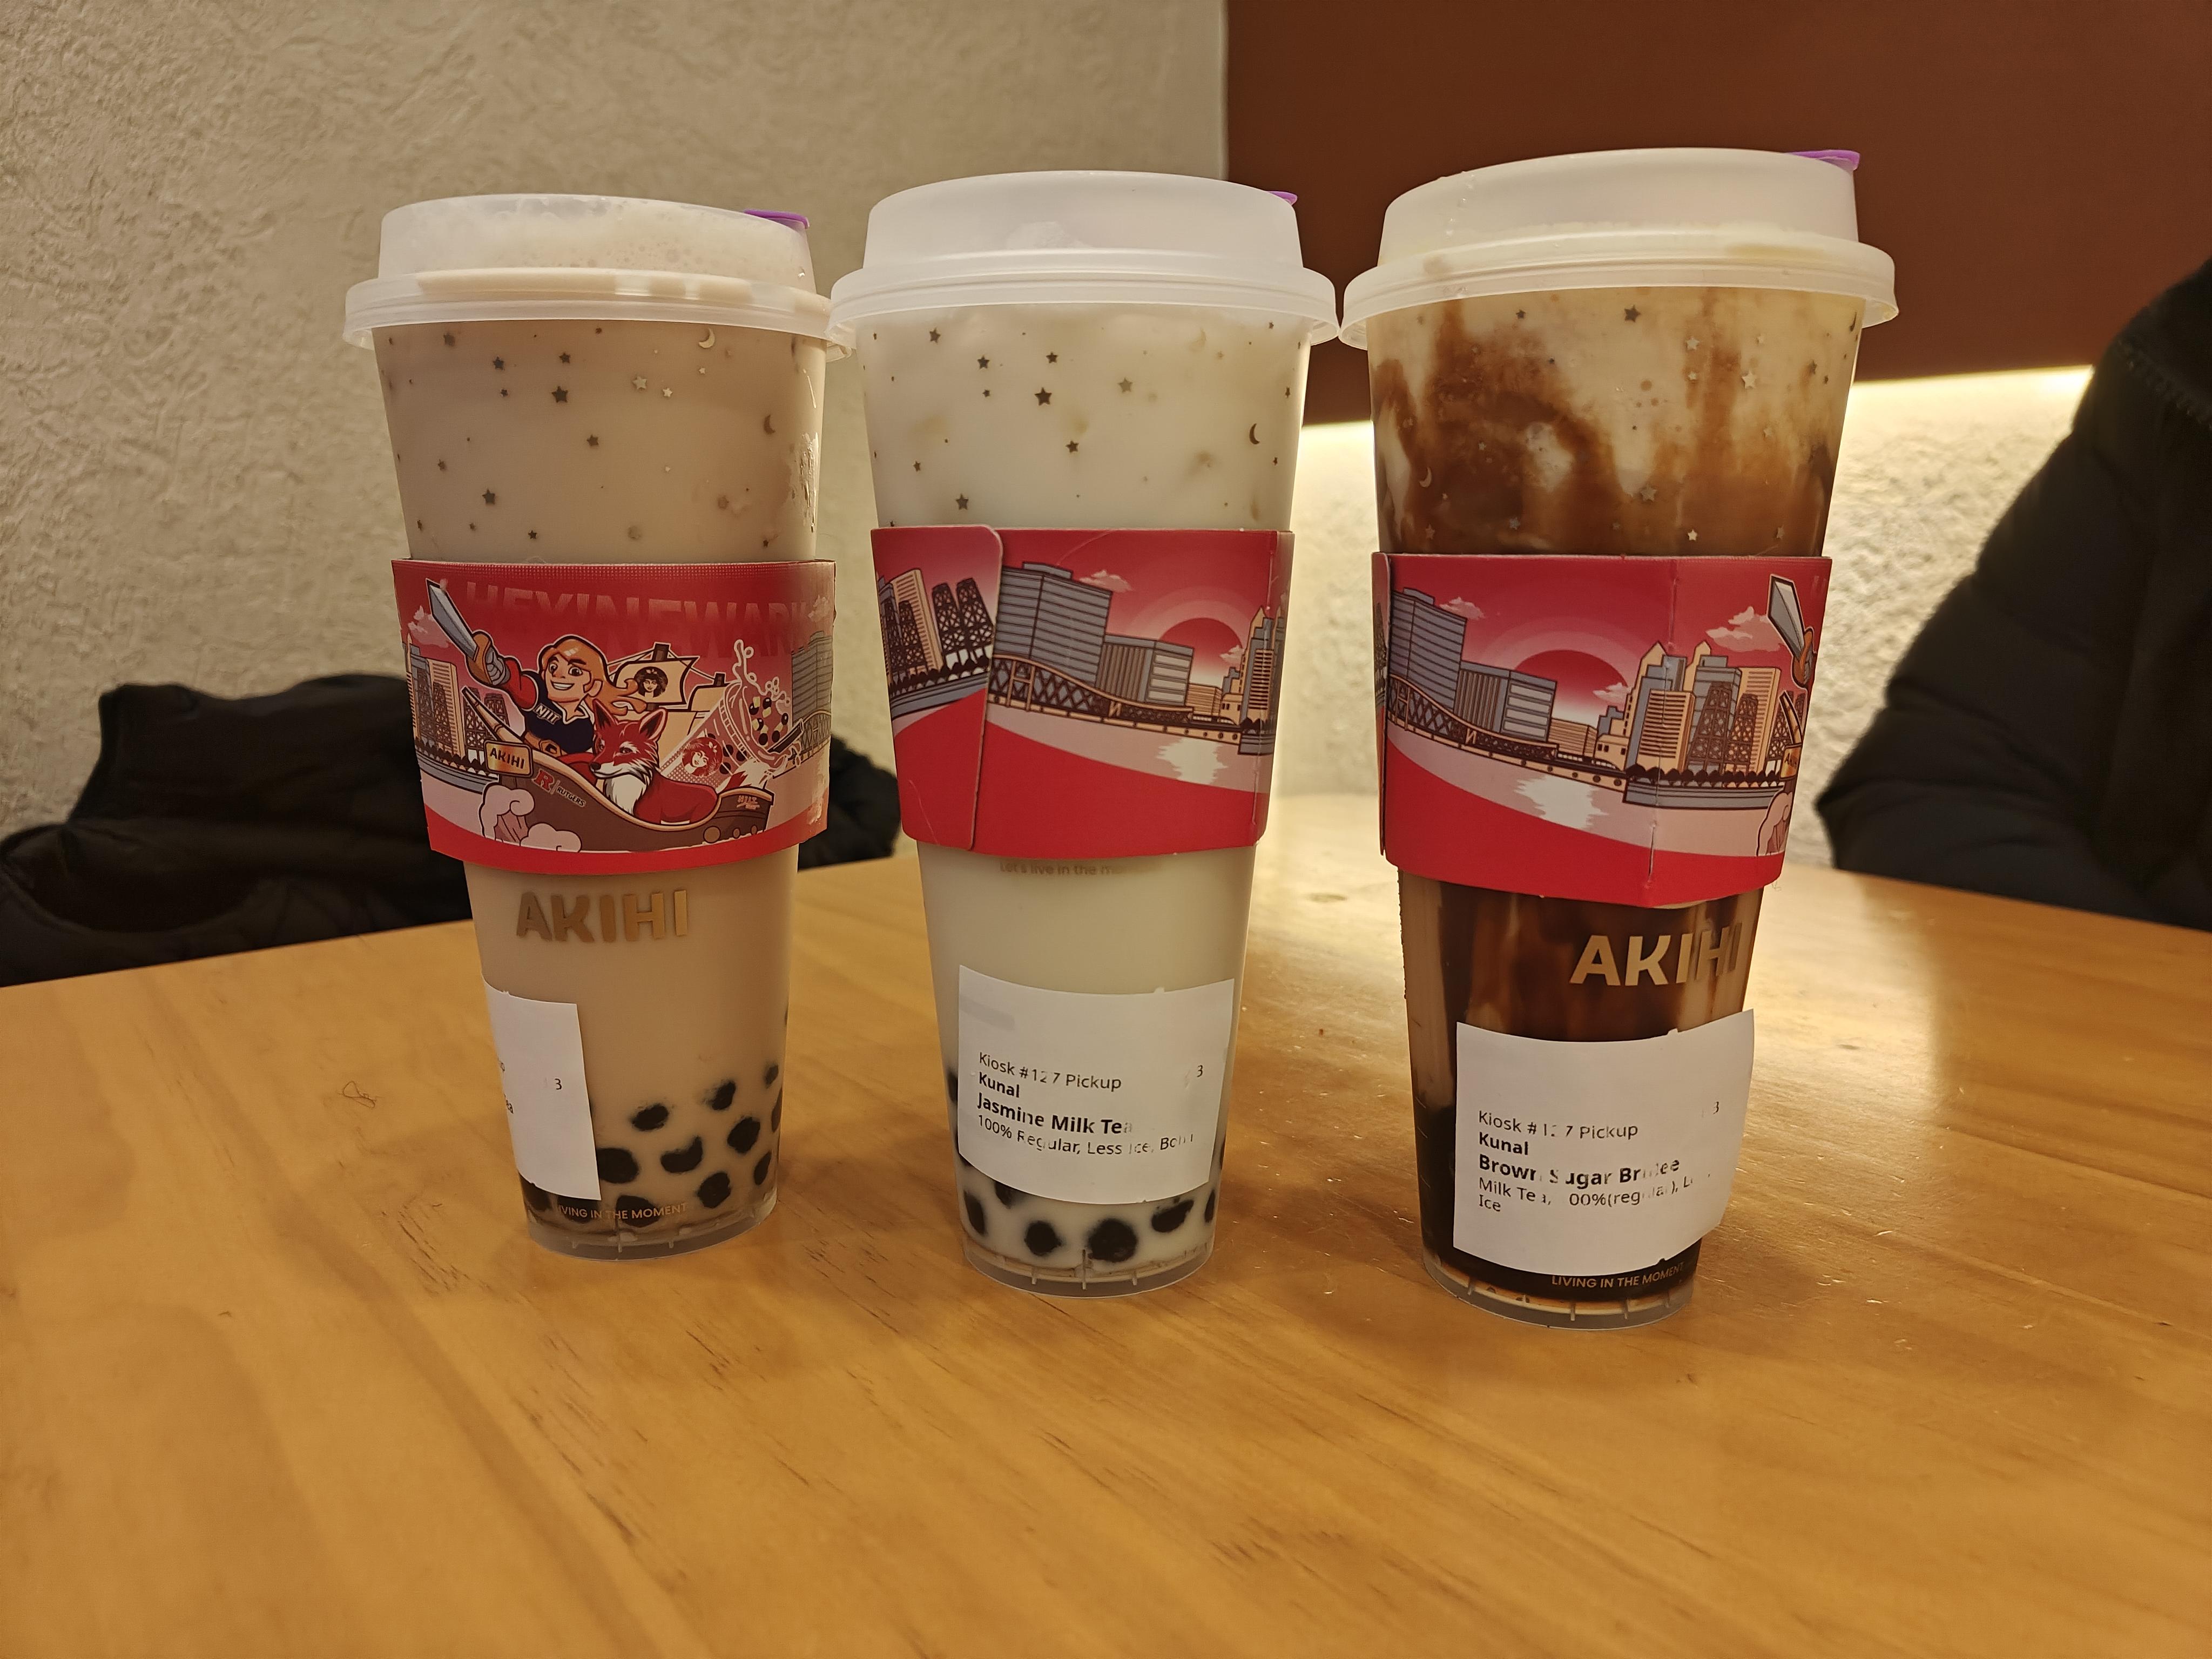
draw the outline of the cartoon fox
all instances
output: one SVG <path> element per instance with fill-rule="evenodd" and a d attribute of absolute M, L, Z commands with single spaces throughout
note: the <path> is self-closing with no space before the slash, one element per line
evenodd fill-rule
<path fill-rule="evenodd" d="M 593 744 L 588 757 L 602 792 L 626 811 L 650 823 L 684 823 L 702 818 L 714 809 L 717 793 L 705 786 L 669 778 L 659 770 L 658 741 L 666 720 L 665 711 L 623 692 L 592 701 Z"/>

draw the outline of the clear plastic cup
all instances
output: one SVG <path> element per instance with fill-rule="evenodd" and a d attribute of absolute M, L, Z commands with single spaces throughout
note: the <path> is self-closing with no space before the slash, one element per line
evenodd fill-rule
<path fill-rule="evenodd" d="M 1894 315 L 1890 259 L 1857 240 L 1850 170 L 1842 161 L 1728 150 L 1651 150 L 1559 157 L 1478 170 L 1420 186 L 1389 210 L 1378 266 L 1347 289 L 1346 337 L 1369 352 L 1381 550 L 1393 553 L 1805 557 L 1820 554 L 1861 326 Z M 1738 1012 L 1743 1005 L 1760 892 L 1657 909 L 1462 886 L 1401 872 L 1400 884 L 1425 1262 L 1451 1294 L 1516 1319 L 1546 1324 L 1624 1328 L 1666 1316 L 1689 1300 L 1700 1246 L 1601 1274 L 1537 1273 L 1486 1261 L 1456 1248 L 1459 1024 L 1554 1042 L 1612 1042 L 1666 1036 Z M 1613 983 L 1575 972 L 1594 936 L 1613 945 L 1686 935 L 1727 941 L 1723 960 L 1686 982 Z"/>
<path fill-rule="evenodd" d="M 1310 345 L 1334 329 L 1328 284 L 1300 265 L 1295 218 L 1285 200 L 1216 180 L 1136 173 L 1034 173 L 949 181 L 888 198 L 872 215 L 866 264 L 833 292 L 840 326 L 850 329 L 863 374 L 878 522 L 886 526 L 975 524 L 1000 528 L 1287 529 Z M 1131 859 L 1005 859 L 924 843 L 920 854 L 949 1109 L 958 1103 L 962 969 L 1025 988 L 1133 996 L 1226 983 L 1240 994 L 1253 854 L 1248 846 Z M 975 1168 L 955 1145 L 963 1243 L 969 1262 L 998 1282 L 1053 1295 L 1114 1296 L 1170 1285 L 1204 1265 L 1215 1237 L 1228 1090 L 1224 1080 L 1211 1170 L 1203 1184 L 1126 1204 L 1091 1202 L 1018 1189 Z"/>
<path fill-rule="evenodd" d="M 349 295 L 349 336 L 375 349 L 410 557 L 483 562 L 688 563 L 812 558 L 828 308 L 814 290 L 804 220 L 622 198 L 480 197 L 417 204 L 386 216 L 378 279 Z M 737 1236 L 764 1219 L 776 1203 L 795 848 L 738 862 L 647 875 L 544 876 L 470 863 L 467 873 L 483 977 L 495 991 L 576 1008 L 599 1176 L 598 1194 L 559 1194 L 521 1181 L 528 1230 L 548 1249 L 589 1257 L 678 1254 Z M 587 939 L 524 925 L 554 896 L 587 915 L 672 908 L 680 891 L 687 923 Z"/>

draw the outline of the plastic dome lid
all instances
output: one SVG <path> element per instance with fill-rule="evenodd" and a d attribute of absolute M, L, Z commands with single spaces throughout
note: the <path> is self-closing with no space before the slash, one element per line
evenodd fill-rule
<path fill-rule="evenodd" d="M 1704 286 L 1782 289 L 1856 297 L 1865 302 L 1869 326 L 1897 314 L 1891 257 L 1858 240 L 1852 170 L 1836 160 L 1849 151 L 1799 155 L 1717 149 L 1668 149 L 1601 152 L 1537 159 L 1486 167 L 1436 180 L 1397 198 L 1385 215 L 1377 266 L 1352 281 L 1346 292 L 1344 338 L 1364 347 L 1366 320 L 1384 313 L 1460 297 L 1587 288 Z"/>
<path fill-rule="evenodd" d="M 832 313 L 841 331 L 866 318 L 906 312 L 1001 304 L 1158 304 L 1271 313 L 1302 320 L 1312 342 L 1335 333 L 1334 289 L 1325 276 L 1304 266 L 1295 212 L 1275 193 L 1208 178 L 1122 172 L 1074 171 L 999 174 L 944 181 L 898 192 L 879 202 L 871 212 L 863 265 L 835 283 Z"/>
<path fill-rule="evenodd" d="M 829 341 L 829 301 L 817 292 L 805 219 L 793 214 L 733 210 L 646 199 L 581 195 L 516 194 L 446 198 L 409 204 L 386 214 L 382 222 L 378 276 L 347 292 L 345 338 L 365 346 L 374 328 L 428 323 L 564 319 L 655 320 L 767 328 Z"/>

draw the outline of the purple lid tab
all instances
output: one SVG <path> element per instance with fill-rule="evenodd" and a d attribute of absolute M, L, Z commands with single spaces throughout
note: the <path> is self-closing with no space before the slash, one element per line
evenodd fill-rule
<path fill-rule="evenodd" d="M 1268 191 L 1267 193 L 1279 198 L 1294 207 L 1298 198 L 1296 193 L 1284 191 Z"/>
<path fill-rule="evenodd" d="M 809 221 L 805 216 L 796 213 L 763 210 L 741 210 L 747 215 L 769 220 L 803 232 L 809 229 Z"/>
<path fill-rule="evenodd" d="M 1860 152 L 1846 149 L 1814 149 L 1790 153 L 1795 155 L 1827 162 L 1836 166 L 1849 173 L 1855 173 L 1861 161 Z"/>

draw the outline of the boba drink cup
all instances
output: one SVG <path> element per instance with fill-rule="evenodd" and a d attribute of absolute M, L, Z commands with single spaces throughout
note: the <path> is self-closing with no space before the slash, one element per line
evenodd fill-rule
<path fill-rule="evenodd" d="M 1302 267 L 1291 206 L 1270 194 L 1205 179 L 1120 173 L 1033 173 L 949 181 L 888 198 L 872 214 L 866 264 L 832 293 L 863 371 L 878 520 L 884 526 L 970 524 L 1002 528 L 1287 530 L 1310 345 L 1334 327 L 1328 283 Z M 1137 1202 L 1096 1203 L 1024 1189 L 987 1174 L 962 1152 L 957 1117 L 963 970 L 1011 986 L 1116 998 L 1225 985 L 1224 1073 L 1242 979 L 1254 850 L 1248 845 L 1129 859 L 1002 858 L 924 842 L 919 848 L 965 1250 L 969 1263 L 1000 1283 L 1053 1295 L 1115 1296 L 1170 1285 L 1197 1270 L 1211 1253 L 1218 1210 L 1227 1079 L 1206 1180 Z"/>
<path fill-rule="evenodd" d="M 1804 557 L 1821 553 L 1843 419 L 1862 327 L 1894 314 L 1889 259 L 1857 241 L 1850 167 L 1808 157 L 1683 149 L 1560 157 L 1479 170 L 1420 187 L 1391 206 L 1377 265 L 1346 291 L 1346 337 L 1369 351 L 1380 542 L 1384 553 Z M 1621 1042 L 1692 1030 L 1742 1010 L 1760 891 L 1662 908 L 1464 886 L 1401 870 L 1400 883 L 1425 1264 L 1449 1293 L 1509 1316 L 1545 1324 L 1627 1327 L 1664 1316 L 1689 1300 L 1700 1245 L 1604 1273 L 1533 1272 L 1483 1259 L 1454 1244 L 1462 1097 L 1459 1026 L 1559 1042 Z M 1588 971 L 1598 939 L 1608 953 L 1666 950 L 1672 971 L 1622 981 Z"/>
<path fill-rule="evenodd" d="M 379 277 L 349 295 L 348 336 L 375 350 L 410 559 L 467 562 L 661 566 L 811 558 L 828 308 L 814 289 L 804 220 L 618 198 L 533 196 L 459 198 L 403 207 L 385 219 Z M 749 860 L 647 874 L 534 874 L 470 862 L 466 871 L 483 970 L 507 1066 L 501 998 L 575 1010 L 599 1191 L 582 1197 L 520 1182 L 530 1234 L 556 1252 L 609 1259 L 681 1253 L 736 1236 L 763 1220 L 776 1203 L 795 846 Z M 574 932 L 532 925 L 548 910 L 586 919 Z M 539 681 L 557 716 L 575 711 L 550 681 Z"/>

